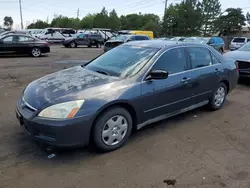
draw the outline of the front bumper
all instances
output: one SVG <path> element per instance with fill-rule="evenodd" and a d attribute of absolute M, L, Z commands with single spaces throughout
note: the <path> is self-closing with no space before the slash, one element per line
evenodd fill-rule
<path fill-rule="evenodd" d="M 86 146 L 89 143 L 91 128 L 93 121 L 93 116 L 89 115 L 68 120 L 51 120 L 37 117 L 35 112 L 33 112 L 28 109 L 21 107 L 21 100 L 17 102 L 16 116 L 20 124 L 31 138 L 39 142 L 50 145 L 60 147 Z"/>

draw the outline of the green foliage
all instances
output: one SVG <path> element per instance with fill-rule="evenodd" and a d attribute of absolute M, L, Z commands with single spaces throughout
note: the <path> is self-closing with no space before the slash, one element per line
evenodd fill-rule
<path fill-rule="evenodd" d="M 246 19 L 243 13 L 242 9 L 238 8 L 230 8 L 226 9 L 225 13 L 220 16 L 215 22 L 215 26 L 218 32 L 219 30 L 221 34 L 226 35 L 233 33 L 235 33 L 238 31 L 240 31 L 245 24 Z"/>
<path fill-rule="evenodd" d="M 215 21 L 219 16 L 221 13 L 221 5 L 219 0 L 202 0 L 202 7 L 203 25 L 203 35 L 205 36 L 209 35 L 213 35 L 216 31 L 215 25 Z"/>
<path fill-rule="evenodd" d="M 41 20 L 38 20 L 34 23 L 30 24 L 27 28 L 28 29 L 42 29 L 46 28 L 50 26 L 49 24 Z"/>
<path fill-rule="evenodd" d="M 13 25 L 13 21 L 12 17 L 6 16 L 5 16 L 3 20 L 4 20 L 4 26 L 10 29 L 10 27 L 11 29 Z"/>
<path fill-rule="evenodd" d="M 94 27 L 93 22 L 94 24 L 94 20 L 96 15 L 94 14 L 89 14 L 83 18 L 82 19 L 80 23 L 80 28 L 90 29 Z"/>
<path fill-rule="evenodd" d="M 167 10 L 163 20 L 163 31 L 166 35 L 177 36 L 185 36 L 200 35 L 202 23 L 202 15 L 201 4 L 199 1 L 195 0 L 186 0 L 186 1 L 175 5 L 171 4 Z"/>

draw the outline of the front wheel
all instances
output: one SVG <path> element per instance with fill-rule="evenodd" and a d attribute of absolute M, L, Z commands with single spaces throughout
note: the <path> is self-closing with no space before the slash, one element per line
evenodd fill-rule
<path fill-rule="evenodd" d="M 209 104 L 210 109 L 214 110 L 218 110 L 223 107 L 224 104 L 226 99 L 227 91 L 227 87 L 224 83 L 220 83 L 220 85 L 219 83 L 211 98 Z"/>
<path fill-rule="evenodd" d="M 33 57 L 40 57 L 41 55 L 41 50 L 39 48 L 35 47 L 33 49 L 32 47 L 31 54 Z"/>
<path fill-rule="evenodd" d="M 101 115 L 95 122 L 92 137 L 93 142 L 96 147 L 99 151 L 106 152 L 115 150 L 119 148 L 124 144 L 126 143 L 132 131 L 132 119 L 130 113 L 126 110 L 122 108 L 118 107 L 116 107 L 108 110 Z"/>
<path fill-rule="evenodd" d="M 76 48 L 77 46 L 76 42 L 71 42 L 70 45 L 71 48 Z"/>

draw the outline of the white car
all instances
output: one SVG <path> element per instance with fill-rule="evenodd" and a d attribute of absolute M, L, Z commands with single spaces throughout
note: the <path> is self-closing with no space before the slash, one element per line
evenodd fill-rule
<path fill-rule="evenodd" d="M 232 40 L 230 45 L 229 46 L 229 47 L 231 51 L 236 50 L 243 46 L 245 44 L 250 41 L 250 39 L 249 39 L 246 37 L 234 37 L 236 38 L 232 38 L 234 39 Z"/>

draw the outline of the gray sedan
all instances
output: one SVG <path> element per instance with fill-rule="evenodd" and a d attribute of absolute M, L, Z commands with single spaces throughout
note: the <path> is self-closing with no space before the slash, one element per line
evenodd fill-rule
<path fill-rule="evenodd" d="M 32 138 L 40 142 L 57 146 L 66 146 L 87 145 L 91 141 L 100 151 L 111 151 L 117 149 L 127 142 L 133 130 L 137 130 L 147 125 L 202 106 L 207 104 L 213 111 L 222 108 L 228 93 L 235 88 L 238 78 L 238 74 L 235 61 L 226 58 L 209 46 L 194 44 L 175 44 L 159 40 L 146 40 L 142 41 L 125 43 L 105 53 L 83 66 L 78 66 L 60 71 L 31 82 L 25 89 L 17 103 L 16 115 L 21 125 Z"/>
<path fill-rule="evenodd" d="M 232 59 L 237 61 L 238 62 L 239 70 L 239 76 L 242 77 L 250 77 L 250 42 L 248 42 L 240 48 L 234 51 L 231 51 L 224 54 L 224 56 Z"/>

